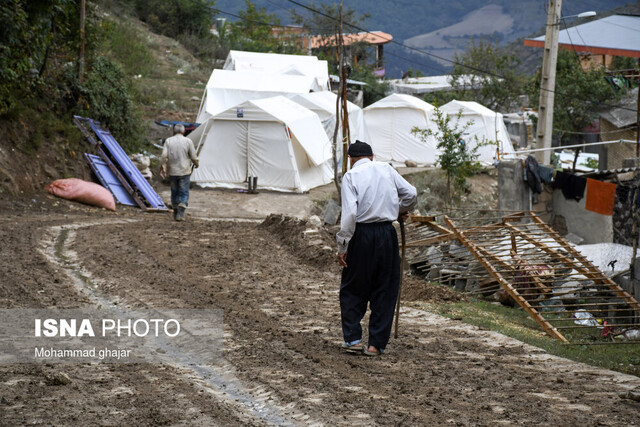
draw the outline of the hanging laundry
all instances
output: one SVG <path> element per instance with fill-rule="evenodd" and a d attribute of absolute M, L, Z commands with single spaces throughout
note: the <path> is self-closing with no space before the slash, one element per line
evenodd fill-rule
<path fill-rule="evenodd" d="M 627 201 L 631 199 L 632 197 L 631 192 L 632 194 L 633 187 L 627 185 L 619 184 L 616 188 L 616 200 L 623 205 L 627 203 Z"/>
<path fill-rule="evenodd" d="M 554 170 L 551 168 L 545 166 L 539 165 L 538 168 L 538 175 L 539 175 L 542 182 L 547 183 L 551 183 L 553 180 Z"/>
<path fill-rule="evenodd" d="M 640 194 L 636 194 L 640 191 L 640 188 L 636 186 L 632 186 L 630 190 L 628 197 L 629 198 L 627 199 L 631 201 L 631 204 L 632 208 L 635 202 L 635 206 L 636 210 L 640 209 Z"/>
<path fill-rule="evenodd" d="M 579 201 L 583 198 L 586 185 L 586 178 L 572 174 L 559 171 L 556 174 L 553 186 L 562 190 L 562 192 L 565 198 Z"/>
<path fill-rule="evenodd" d="M 617 185 L 612 183 L 605 182 L 589 178 L 587 178 L 585 209 L 591 211 L 604 215 L 612 215 L 614 209 L 616 190 Z"/>
<path fill-rule="evenodd" d="M 529 155 L 525 160 L 526 180 L 529 186 L 534 193 L 542 193 L 542 186 L 540 177 L 538 174 L 538 162 L 533 156 Z"/>

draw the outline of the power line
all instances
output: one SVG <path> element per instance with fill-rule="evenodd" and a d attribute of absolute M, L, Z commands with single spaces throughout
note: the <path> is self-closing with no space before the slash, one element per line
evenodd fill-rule
<path fill-rule="evenodd" d="M 408 46 L 394 40 L 379 35 L 375 35 L 394 44 L 396 44 L 404 48 L 418 52 L 471 70 L 494 77 L 502 79 L 505 77 L 504 76 L 485 70 L 474 67 L 436 55 L 426 51 Z M 312 12 L 333 20 L 338 21 L 335 17 L 305 5 L 295 0 L 286 0 L 292 3 Z M 636 110 L 611 104 L 603 103 L 597 103 L 589 99 L 582 99 L 582 101 L 590 103 L 609 107 L 613 107 L 625 110 L 636 111 Z M 374 35 L 373 33 L 356 25 L 348 23 L 343 23 L 346 25 L 359 31 Z M 560 96 L 565 97 L 570 95 L 555 90 L 547 89 L 542 89 Z"/>
<path fill-rule="evenodd" d="M 286 28 L 299 29 L 302 27 L 295 25 L 287 25 L 276 23 L 267 22 L 254 20 L 250 19 L 234 14 L 230 12 L 223 11 L 219 9 L 216 9 L 217 12 L 223 14 L 231 16 L 244 21 L 260 25 L 267 26 L 273 28 L 273 27 L 280 28 Z M 316 28 L 308 28 L 311 30 L 319 30 Z"/>
<path fill-rule="evenodd" d="M 274 2 L 270 0 L 265 0 L 266 2 L 275 6 L 282 10 L 286 11 L 290 11 L 289 10 L 284 8 L 285 7 L 281 5 Z"/>
<path fill-rule="evenodd" d="M 411 50 L 431 56 L 478 72 L 484 74 L 502 79 L 504 77 L 498 74 L 488 71 L 473 67 L 432 54 L 423 50 L 407 46 L 402 43 L 377 35 L 378 37 L 405 48 Z M 228 12 L 217 9 L 218 12 L 249 22 L 272 27 L 291 28 L 299 29 L 299 26 L 284 25 L 253 20 Z M 307 6 L 294 0 L 286 0 L 312 12 L 323 16 L 332 20 L 337 21 L 335 17 Z M 394 56 L 420 66 L 435 69 L 435 67 L 416 61 L 410 58 L 403 57 L 387 51 L 388 56 Z M 636 111 L 635 109 L 604 103 L 598 103 L 599 105 L 631 111 Z M 368 34 L 374 34 L 367 30 L 352 24 L 346 23 L 344 24 Z M 569 95 L 555 90 L 542 89 L 566 98 Z M 594 100 L 584 99 L 582 100 L 591 104 L 595 104 Z M 319 30 L 316 28 L 308 28 L 311 30 Z M 437 71 L 446 72 L 442 68 Z"/>
<path fill-rule="evenodd" d="M 608 131 L 603 131 L 601 130 L 597 133 L 609 135 L 608 134 L 622 133 L 632 131 L 637 128 L 637 125 L 632 125 L 624 128 Z M 570 134 L 587 135 L 591 135 L 598 134 L 595 132 L 586 132 L 572 131 L 555 128 L 554 129 L 555 132 Z"/>
<path fill-rule="evenodd" d="M 496 74 L 492 72 L 464 64 L 458 62 L 432 53 L 427 51 L 409 46 L 392 39 L 381 36 L 379 34 L 375 35 L 386 41 L 400 46 L 406 49 L 414 51 L 434 58 L 478 72 L 490 75 L 494 77 L 503 78 L 503 76 Z M 312 12 L 333 20 L 338 21 L 335 17 L 310 7 L 294 0 L 286 0 L 292 3 Z M 351 24 L 346 22 L 344 24 L 359 31 L 374 35 L 371 32 L 354 24 Z"/>
<path fill-rule="evenodd" d="M 419 62 L 413 59 L 404 57 L 393 53 L 387 50 L 386 49 L 385 54 L 385 55 L 392 56 L 420 66 L 428 69 L 432 69 L 439 72 L 444 73 L 447 71 L 443 68 L 436 68 L 435 66 L 426 64 L 421 62 Z"/>
<path fill-rule="evenodd" d="M 640 30 L 636 28 L 628 27 L 624 25 L 614 23 L 605 21 L 601 22 L 608 25 L 610 25 L 615 26 L 626 29 L 631 31 L 640 32 Z"/>

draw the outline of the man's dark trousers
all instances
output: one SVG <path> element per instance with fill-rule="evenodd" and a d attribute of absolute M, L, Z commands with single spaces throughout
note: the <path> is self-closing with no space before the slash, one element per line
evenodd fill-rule
<path fill-rule="evenodd" d="M 391 222 L 381 222 L 379 223 L 357 223 L 355 232 L 348 246 L 346 261 L 348 267 L 343 269 L 340 293 L 340 301 L 343 333 L 345 342 L 351 342 L 362 338 L 362 328 L 360 323 L 366 312 L 368 302 L 370 302 L 371 313 L 369 323 L 369 345 L 384 351 L 388 342 L 393 324 L 394 310 L 398 295 L 400 276 L 400 261 L 397 233 Z"/>

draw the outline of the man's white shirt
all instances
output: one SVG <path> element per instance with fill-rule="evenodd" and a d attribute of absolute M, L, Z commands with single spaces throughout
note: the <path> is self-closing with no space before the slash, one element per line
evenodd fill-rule
<path fill-rule="evenodd" d="M 394 169 L 388 163 L 376 162 L 365 158 L 356 162 L 351 169 L 342 178 L 342 207 L 341 228 L 337 235 L 338 253 L 345 253 L 356 228 L 356 223 L 370 223 L 392 221 L 396 220 L 399 214 L 412 210 L 417 205 L 417 193 L 415 188 L 410 184 Z"/>

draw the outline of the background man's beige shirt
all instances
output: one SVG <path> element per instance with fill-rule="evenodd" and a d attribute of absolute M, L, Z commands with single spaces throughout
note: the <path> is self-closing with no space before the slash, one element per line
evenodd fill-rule
<path fill-rule="evenodd" d="M 188 138 L 180 134 L 177 134 L 172 137 L 166 139 L 163 149 L 162 158 L 162 164 L 168 176 L 182 176 L 191 174 L 191 161 L 197 162 L 198 160 L 193 142 Z"/>

